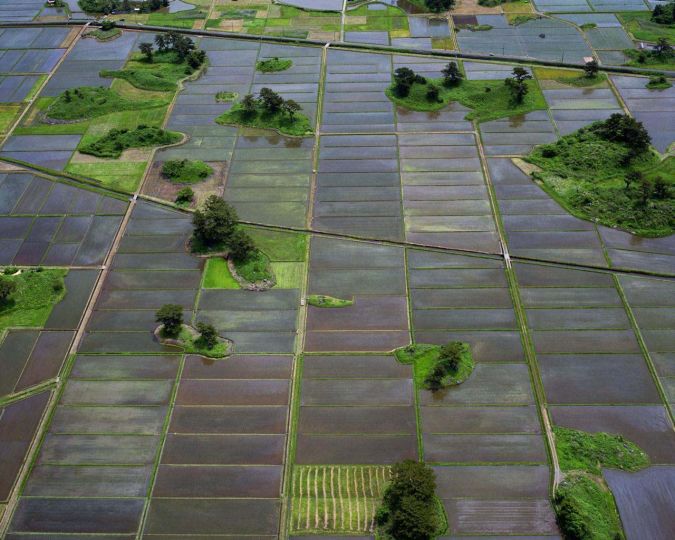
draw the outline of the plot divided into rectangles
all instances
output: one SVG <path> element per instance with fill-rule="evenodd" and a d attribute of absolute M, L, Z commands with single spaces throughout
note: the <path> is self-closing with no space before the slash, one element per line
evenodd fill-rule
<path fill-rule="evenodd" d="M 620 285 L 632 312 L 645 345 L 648 351 L 667 400 L 671 408 L 675 402 L 675 285 L 669 281 L 637 277 L 625 275 L 618 278 Z"/>
<path fill-rule="evenodd" d="M 390 351 L 409 342 L 403 249 L 375 244 L 319 237 L 311 239 L 308 294 L 321 294 L 353 301 L 353 305 L 336 309 L 309 306 L 308 312 L 305 350 L 309 352 L 367 352 Z"/>
<path fill-rule="evenodd" d="M 276 535 L 279 527 L 281 481 L 293 356 L 269 355 L 235 355 L 221 360 L 207 361 L 203 357 L 191 356 L 186 358 L 165 445 L 155 483 L 143 537 L 151 538 L 163 534 L 197 535 L 214 533 L 230 535 Z M 167 508 L 172 508 L 173 517 L 167 519 Z M 220 522 L 216 531 L 213 522 Z"/>
<path fill-rule="evenodd" d="M 112 263 L 110 271 L 99 295 L 80 347 L 80 352 L 97 353 L 114 353 L 137 352 L 141 353 L 176 352 L 175 348 L 164 346 L 154 337 L 153 332 L 156 328 L 155 311 L 165 304 L 179 304 L 185 309 L 185 321 L 190 321 L 200 281 L 200 260 L 187 253 L 186 244 L 192 229 L 191 219 L 188 215 L 144 202 L 138 202 L 134 209 Z"/>
<path fill-rule="evenodd" d="M 406 459 L 417 459 L 417 445 L 412 374 L 411 367 L 399 364 L 393 355 L 333 355 L 325 356 L 305 355 L 303 363 L 296 455 L 296 463 L 302 464 L 390 464 Z"/>
<path fill-rule="evenodd" d="M 180 356 L 77 355 L 36 462 L 29 476 L 10 528 L 14 532 L 75 534 L 136 533 L 140 524 L 141 513 L 152 477 L 152 469 L 175 380 L 178 372 Z M 107 518 L 111 511 L 116 519 Z"/>
<path fill-rule="evenodd" d="M 27 173 L 0 174 L 0 264 L 60 266 L 96 266 L 102 263 L 110 248 L 127 206 L 126 201 L 104 196 L 94 192 L 55 182 Z"/>
<path fill-rule="evenodd" d="M 510 253 L 514 255 L 545 260 L 607 266 L 602 245 L 594 224 L 579 219 L 572 216 L 538 186 L 510 160 L 505 158 L 489 158 L 488 165 L 503 222 Z"/>
<path fill-rule="evenodd" d="M 401 188 L 395 135 L 360 135 L 350 136 L 340 135 L 336 136 L 321 136 L 320 156 L 312 223 L 313 229 L 370 238 L 381 238 L 395 240 L 403 240 L 403 224 L 401 204 Z"/>

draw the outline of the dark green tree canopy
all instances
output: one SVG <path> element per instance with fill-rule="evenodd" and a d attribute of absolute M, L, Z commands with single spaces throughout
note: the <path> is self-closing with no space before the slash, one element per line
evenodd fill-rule
<path fill-rule="evenodd" d="M 206 200 L 202 208 L 198 209 L 193 215 L 194 235 L 195 239 L 206 247 L 214 247 L 228 244 L 235 230 L 238 217 L 234 208 L 216 195 L 211 195 Z"/>
<path fill-rule="evenodd" d="M 183 307 L 177 304 L 164 304 L 156 313 L 156 321 L 164 325 L 163 331 L 166 336 L 172 337 L 176 337 L 180 332 L 181 327 L 183 323 Z"/>

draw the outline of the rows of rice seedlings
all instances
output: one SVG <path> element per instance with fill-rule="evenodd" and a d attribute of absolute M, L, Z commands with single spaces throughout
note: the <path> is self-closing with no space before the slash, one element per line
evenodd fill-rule
<path fill-rule="evenodd" d="M 319 465 L 315 466 L 295 466 L 292 477 L 291 524 L 291 532 L 348 533 L 372 533 L 374 529 L 374 517 L 391 474 L 389 466 L 364 466 Z"/>

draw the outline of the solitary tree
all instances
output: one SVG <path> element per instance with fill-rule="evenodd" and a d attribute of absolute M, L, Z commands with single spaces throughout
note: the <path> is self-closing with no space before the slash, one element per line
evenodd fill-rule
<path fill-rule="evenodd" d="M 444 78 L 443 83 L 446 87 L 452 87 L 457 85 L 461 83 L 463 77 L 461 72 L 456 62 L 450 62 L 444 69 L 443 67 L 442 73 Z"/>
<path fill-rule="evenodd" d="M 152 63 L 153 61 L 153 44 L 148 42 L 144 42 L 142 43 L 141 43 L 139 48 L 141 53 L 145 55 L 146 59 L 147 62 Z"/>
<path fill-rule="evenodd" d="M 193 216 L 194 238 L 203 246 L 207 248 L 220 246 L 228 244 L 235 229 L 238 217 L 234 208 L 227 203 L 221 198 L 216 195 L 210 195 L 206 200 L 202 208 L 196 210 Z"/>
<path fill-rule="evenodd" d="M 289 99 L 284 101 L 282 107 L 283 111 L 289 115 L 291 121 L 293 121 L 296 113 L 303 109 L 301 107 L 295 100 Z"/>
<path fill-rule="evenodd" d="M 586 62 L 583 68 L 587 78 L 596 78 L 599 71 L 599 67 L 598 63 L 596 59 L 593 59 L 587 62 Z"/>
<path fill-rule="evenodd" d="M 440 102 L 440 91 L 438 87 L 434 84 L 430 84 L 427 89 L 426 98 L 428 101 L 433 102 Z"/>
<path fill-rule="evenodd" d="M 629 171 L 624 178 L 625 190 L 628 191 L 633 187 L 638 185 L 642 182 L 643 178 L 643 174 L 638 171 Z"/>
<path fill-rule="evenodd" d="M 156 313 L 156 322 L 163 324 L 163 332 L 166 337 L 176 337 L 179 335 L 183 321 L 183 307 L 177 304 L 164 304 Z"/>
<path fill-rule="evenodd" d="M 519 104 L 523 103 L 525 97 L 528 93 L 529 89 L 526 83 L 527 80 L 532 79 L 532 76 L 523 68 L 518 66 L 513 69 L 512 77 L 505 79 L 505 83 L 511 93 L 512 102 L 515 104 Z"/>
<path fill-rule="evenodd" d="M 160 53 L 166 51 L 168 46 L 167 41 L 166 35 L 164 34 L 157 34 L 155 37 L 155 43 L 157 46 Z"/>
<path fill-rule="evenodd" d="M 197 329 L 200 334 L 200 338 L 208 350 L 213 348 L 217 343 L 218 335 L 214 326 L 213 325 L 201 322 L 197 322 Z"/>
<path fill-rule="evenodd" d="M 639 203 L 643 206 L 645 206 L 654 193 L 654 185 L 652 181 L 648 178 L 643 176 L 640 181 L 638 188 L 639 199 Z"/>
<path fill-rule="evenodd" d="M 659 37 L 654 47 L 653 51 L 655 55 L 661 58 L 669 58 L 673 56 L 674 52 L 673 48 L 670 44 L 667 38 L 663 37 Z"/>

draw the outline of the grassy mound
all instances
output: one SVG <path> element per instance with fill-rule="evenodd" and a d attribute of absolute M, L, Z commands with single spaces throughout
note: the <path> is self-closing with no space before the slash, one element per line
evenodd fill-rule
<path fill-rule="evenodd" d="M 430 389 L 426 381 L 430 374 L 436 367 L 440 360 L 442 346 L 427 344 L 414 344 L 394 350 L 395 358 L 400 362 L 408 365 L 412 364 L 413 368 L 415 383 L 418 388 Z M 465 381 L 472 374 L 474 367 L 474 363 L 470 348 L 468 344 L 464 343 L 464 349 L 457 370 L 446 375 L 442 381 L 442 386 L 445 387 L 457 385 Z"/>
<path fill-rule="evenodd" d="M 250 283 L 255 283 L 267 280 L 271 281 L 275 279 L 272 271 L 270 259 L 260 249 L 255 249 L 248 258 L 242 261 L 234 261 L 234 266 L 237 274 L 242 278 Z"/>
<path fill-rule="evenodd" d="M 109 41 L 118 37 L 123 33 L 120 28 L 113 27 L 109 30 L 97 29 L 90 32 L 85 35 L 93 37 L 99 41 Z"/>
<path fill-rule="evenodd" d="M 260 105 L 251 114 L 242 108 L 241 104 L 237 103 L 232 108 L 216 118 L 216 122 L 223 125 L 237 125 L 265 129 L 270 129 L 275 130 L 283 134 L 293 136 L 307 136 L 313 134 L 313 130 L 310 124 L 309 118 L 299 112 L 292 117 L 280 111 L 273 113 L 267 113 Z"/>
<path fill-rule="evenodd" d="M 652 76 L 647 84 L 646 83 L 646 88 L 654 90 L 663 90 L 672 87 L 672 85 L 666 77 L 662 75 L 658 75 L 656 76 Z"/>
<path fill-rule="evenodd" d="M 316 295 L 307 295 L 307 303 L 312 306 L 324 308 L 340 308 L 349 306 L 353 305 L 353 300 L 348 300 L 331 297 L 332 296 L 314 294 Z"/>
<path fill-rule="evenodd" d="M 565 471 L 576 470 L 601 475 L 601 468 L 613 468 L 630 471 L 635 471 L 648 466 L 650 462 L 648 456 L 640 447 L 621 436 L 602 432 L 598 433 L 592 433 L 556 426 L 554 429 L 557 453 L 561 469 Z"/>
<path fill-rule="evenodd" d="M 180 61 L 175 52 L 168 51 L 154 54 L 152 62 L 148 62 L 143 54 L 136 53 L 122 70 L 103 70 L 99 73 L 101 77 L 124 79 L 138 89 L 153 91 L 176 91 L 178 82 L 196 71 L 184 61 Z"/>
<path fill-rule="evenodd" d="M 78 150 L 82 153 L 104 158 L 119 158 L 123 151 L 130 148 L 138 148 L 158 146 L 173 144 L 178 142 L 182 139 L 182 135 L 176 132 L 166 131 L 161 128 L 141 125 L 134 129 L 112 129 L 106 135 L 83 146 Z"/>
<path fill-rule="evenodd" d="M 213 173 L 213 169 L 209 165 L 204 162 L 199 160 L 178 159 L 164 162 L 162 169 L 162 174 L 172 182 L 182 184 L 193 184 L 204 180 Z"/>
<path fill-rule="evenodd" d="M 75 121 L 84 120 L 122 111 L 131 111 L 161 107 L 167 104 L 166 100 L 159 99 L 143 100 L 133 100 L 122 97 L 113 90 L 100 87 L 81 87 L 70 90 L 66 90 L 55 99 L 45 111 L 45 116 L 49 119 L 68 121 Z"/>
<path fill-rule="evenodd" d="M 621 523 L 614 499 L 611 493 L 603 483 L 595 481 L 587 475 L 577 474 L 568 477 L 559 484 L 553 501 L 558 523 L 565 538 L 575 538 L 593 540 L 615 540 L 624 538 Z"/>
<path fill-rule="evenodd" d="M 0 330 L 11 327 L 43 327 L 52 310 L 53 306 L 64 298 L 66 291 L 63 278 L 67 274 L 67 270 L 59 269 L 41 270 L 36 269 L 32 270 L 23 270 L 19 275 L 1 275 L 0 279 L 16 283 L 16 289 L 5 302 L 0 302 Z"/>
<path fill-rule="evenodd" d="M 662 161 L 649 150 L 631 161 L 630 166 L 622 165 L 631 153 L 631 146 L 620 142 L 606 140 L 593 131 L 595 124 L 563 137 L 554 143 L 536 147 L 525 160 L 540 167 L 541 171 L 533 173 L 533 177 L 554 198 L 573 215 L 611 227 L 618 227 L 642 236 L 655 237 L 669 235 L 675 230 L 675 200 L 672 195 L 672 188 L 675 181 L 675 158 L 669 157 Z M 630 171 L 639 171 L 646 179 L 646 187 L 627 185 L 626 178 Z M 653 194 L 648 194 L 649 187 L 653 188 Z"/>
<path fill-rule="evenodd" d="M 271 59 L 261 60 L 256 63 L 256 70 L 264 73 L 275 72 L 283 71 L 289 69 L 293 64 L 292 60 L 288 59 L 272 58 Z"/>
<path fill-rule="evenodd" d="M 509 90 L 503 81 L 474 81 L 464 80 L 458 85 L 450 88 L 443 86 L 442 81 L 438 80 L 427 79 L 427 83 L 423 84 L 417 82 L 413 84 L 407 97 L 398 97 L 393 89 L 393 85 L 386 90 L 386 94 L 394 103 L 408 109 L 419 111 L 437 111 L 447 106 L 449 102 L 456 101 L 473 110 L 466 115 L 466 119 L 481 122 L 528 113 L 534 110 L 546 109 L 546 103 L 543 95 L 536 81 L 530 80 L 526 81 L 529 91 L 522 103 L 517 105 L 513 104 Z M 432 101 L 427 98 L 427 93 L 430 85 L 435 85 L 439 90 L 439 101 Z"/>
<path fill-rule="evenodd" d="M 208 347 L 202 338 L 191 329 L 184 325 L 177 339 L 182 343 L 186 353 L 192 354 L 196 354 L 212 358 L 221 358 L 227 355 L 229 351 L 228 342 L 221 339 L 211 348 Z"/>
<path fill-rule="evenodd" d="M 216 102 L 221 103 L 226 103 L 234 101 L 238 98 L 239 94 L 235 92 L 221 91 L 215 94 Z"/>

